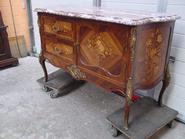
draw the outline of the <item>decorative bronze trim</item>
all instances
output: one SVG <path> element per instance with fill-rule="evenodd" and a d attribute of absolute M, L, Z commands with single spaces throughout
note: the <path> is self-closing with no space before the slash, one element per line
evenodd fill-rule
<path fill-rule="evenodd" d="M 75 78 L 77 80 L 83 79 L 87 77 L 86 76 L 85 73 L 81 72 L 79 68 L 75 65 L 69 65 L 71 66 L 67 66 L 67 69 L 71 75 L 71 77 L 72 75 L 74 79 Z"/>
<path fill-rule="evenodd" d="M 136 41 L 136 37 L 137 33 L 136 35 L 137 31 L 136 33 L 136 27 L 133 27 L 131 30 L 131 38 L 130 39 L 131 43 L 130 48 L 131 46 L 131 58 L 130 58 L 133 63 L 135 56 L 135 49 Z"/>
<path fill-rule="evenodd" d="M 54 33 L 58 33 L 60 30 L 59 25 L 58 27 L 55 23 L 52 27 L 51 25 L 51 28 Z"/>
<path fill-rule="evenodd" d="M 126 94 L 128 96 L 126 97 L 128 104 L 131 104 L 132 102 L 133 86 L 133 80 L 130 76 L 127 82 Z"/>
<path fill-rule="evenodd" d="M 131 70 L 127 83 L 126 90 L 127 88 L 126 93 L 127 97 L 126 98 L 129 105 L 132 103 L 132 99 L 133 91 L 134 87 L 133 89 L 133 78 L 134 74 L 133 76 L 134 70 L 134 64 L 135 52 L 136 44 L 137 28 L 135 27 L 134 26 L 131 30 L 130 44 L 131 58 L 130 56 L 131 66 Z"/>

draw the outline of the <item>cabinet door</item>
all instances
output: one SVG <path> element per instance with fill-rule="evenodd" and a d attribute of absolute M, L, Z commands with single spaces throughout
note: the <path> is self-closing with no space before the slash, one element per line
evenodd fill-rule
<path fill-rule="evenodd" d="M 89 71 L 94 74 L 101 77 L 111 77 L 111 79 L 122 82 L 125 80 L 126 68 L 127 59 L 128 55 L 127 51 L 128 44 L 127 46 L 129 32 L 129 28 L 121 25 L 102 22 L 103 23 L 99 22 L 83 20 L 79 21 L 78 28 L 78 38 L 80 43 L 78 51 L 79 54 L 78 59 L 78 66 L 82 68 L 85 71 Z"/>

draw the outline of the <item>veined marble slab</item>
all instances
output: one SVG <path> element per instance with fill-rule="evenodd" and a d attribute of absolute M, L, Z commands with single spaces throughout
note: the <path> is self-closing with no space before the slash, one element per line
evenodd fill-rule
<path fill-rule="evenodd" d="M 66 6 L 62 5 L 64 6 L 60 6 L 49 8 L 36 8 L 35 11 L 38 12 L 48 13 L 53 14 L 71 17 L 74 17 L 86 19 L 91 19 L 100 21 L 104 21 L 109 22 L 122 24 L 129 25 L 140 25 L 155 22 L 162 22 L 173 21 L 180 18 L 179 16 L 175 14 L 159 13 L 153 13 L 146 11 L 138 11 L 120 10 L 116 11 L 112 9 L 105 8 L 101 8 L 93 7 L 84 8 L 73 6 Z"/>

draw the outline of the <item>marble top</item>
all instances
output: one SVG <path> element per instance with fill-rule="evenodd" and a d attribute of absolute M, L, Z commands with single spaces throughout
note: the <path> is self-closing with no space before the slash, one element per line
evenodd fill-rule
<path fill-rule="evenodd" d="M 162 22 L 173 21 L 180 18 L 179 16 L 175 14 L 159 13 L 153 13 L 146 11 L 142 11 L 116 10 L 116 11 L 112 9 L 96 7 L 91 7 L 85 8 L 74 6 L 55 6 L 57 7 L 45 8 L 36 8 L 35 11 L 38 12 L 50 13 L 53 14 L 60 15 L 64 16 L 81 18 L 86 19 L 91 19 L 100 21 L 104 21 L 109 22 L 122 24 L 129 25 L 140 25 L 148 23 L 157 22 Z"/>

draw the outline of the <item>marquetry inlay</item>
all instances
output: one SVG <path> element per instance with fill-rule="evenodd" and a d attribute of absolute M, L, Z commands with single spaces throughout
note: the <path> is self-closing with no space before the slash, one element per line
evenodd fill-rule
<path fill-rule="evenodd" d="M 163 40 L 163 36 L 162 32 L 158 29 L 155 29 L 155 30 L 151 32 L 151 33 L 148 37 L 145 44 L 146 49 L 145 50 L 146 56 L 144 57 L 146 57 L 144 61 L 145 67 L 146 67 L 146 71 L 144 71 L 147 76 L 144 76 L 142 80 L 144 82 L 149 81 L 147 80 L 151 80 L 151 76 L 152 77 L 158 76 L 161 68 L 160 67 L 162 63 L 162 59 L 161 59 L 162 57 L 164 45 Z"/>
<path fill-rule="evenodd" d="M 98 32 L 90 31 L 83 39 L 80 45 L 80 51 L 82 56 L 81 59 L 81 63 L 91 66 L 91 67 L 100 68 L 109 74 L 120 74 L 121 71 L 118 67 L 117 70 L 114 70 L 114 65 L 120 63 L 122 56 L 122 51 L 123 49 L 120 43 L 116 40 L 117 38 L 108 32 Z"/>
<path fill-rule="evenodd" d="M 118 59 L 120 57 L 122 56 L 121 50 L 120 50 L 118 45 L 116 45 L 114 41 L 111 37 L 107 32 L 103 32 L 99 33 L 90 32 L 84 39 L 81 44 L 81 50 L 85 58 L 87 59 L 88 63 L 93 65 L 98 66 L 104 64 L 105 61 L 109 59 L 109 60 L 113 58 L 114 57 L 113 61 L 114 60 L 116 60 L 116 56 L 115 58 L 116 54 Z"/>
<path fill-rule="evenodd" d="M 50 17 L 52 18 L 45 18 L 44 27 L 44 31 L 47 33 L 54 34 L 58 36 L 63 38 L 70 39 L 70 40 L 73 39 L 73 27 L 71 22 L 69 22 L 57 19 L 53 17 L 54 18 Z"/>
<path fill-rule="evenodd" d="M 93 50 L 97 51 L 97 54 L 100 60 L 112 55 L 112 51 L 113 51 L 111 47 L 112 46 L 106 46 L 105 40 L 106 41 L 103 36 L 103 33 L 98 33 L 96 34 L 90 38 L 88 39 L 87 46 L 89 49 L 93 49 Z"/>
<path fill-rule="evenodd" d="M 60 31 L 66 33 L 71 32 L 72 31 L 72 27 L 71 23 L 66 22 L 62 21 L 54 21 L 56 22 L 52 25 L 51 29 L 52 27 L 52 31 L 56 33 Z"/>
<path fill-rule="evenodd" d="M 73 48 L 72 47 L 65 44 L 60 43 L 56 43 L 49 41 L 51 42 L 47 42 L 46 46 L 46 50 L 51 53 L 59 55 L 63 55 L 68 56 L 70 57 L 73 53 Z"/>

